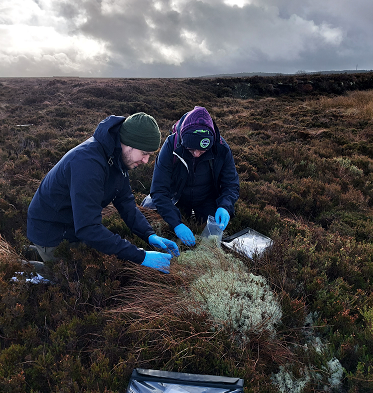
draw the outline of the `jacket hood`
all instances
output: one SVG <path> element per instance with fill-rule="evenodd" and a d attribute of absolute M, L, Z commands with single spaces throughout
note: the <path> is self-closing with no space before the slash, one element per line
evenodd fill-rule
<path fill-rule="evenodd" d="M 173 125 L 171 133 L 177 135 L 174 140 L 174 150 L 182 144 L 182 134 L 188 133 L 189 128 L 193 127 L 192 124 L 203 123 L 207 126 L 205 127 L 211 131 L 212 131 L 212 137 L 213 143 L 212 147 L 215 154 L 216 154 L 216 145 L 223 143 L 218 127 L 205 108 L 196 106 L 192 111 L 186 113 Z"/>
<path fill-rule="evenodd" d="M 206 131 L 210 131 L 213 135 L 214 131 L 214 127 L 212 119 L 210 115 L 207 110 L 203 107 L 195 106 L 193 110 L 187 113 L 187 114 L 182 122 L 180 129 L 180 134 L 182 138 L 186 133 L 201 129 Z"/>
<path fill-rule="evenodd" d="M 105 119 L 100 122 L 95 131 L 93 136 L 103 147 L 105 152 L 108 157 L 112 157 L 117 155 L 119 153 L 121 149 L 119 131 L 121 126 L 125 119 L 126 118 L 122 116 L 118 116 L 112 115 Z M 115 152 L 117 148 L 119 151 Z"/>

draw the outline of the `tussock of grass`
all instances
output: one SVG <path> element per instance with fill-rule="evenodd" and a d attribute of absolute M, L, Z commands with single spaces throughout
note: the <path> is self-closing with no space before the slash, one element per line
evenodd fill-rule
<path fill-rule="evenodd" d="M 324 110 L 331 109 L 340 109 L 344 110 L 348 113 L 358 115 L 365 119 L 373 119 L 373 91 L 354 91 L 346 94 L 347 95 L 332 97 L 334 98 L 326 97 L 321 97 L 317 104 L 320 108 Z"/>
<path fill-rule="evenodd" d="M 0 257 L 5 259 L 6 257 L 17 258 L 18 258 L 18 256 L 16 252 L 12 246 L 6 241 L 3 238 L 0 233 Z"/>
<path fill-rule="evenodd" d="M 263 330 L 275 335 L 275 325 L 280 322 L 282 314 L 281 307 L 276 299 L 276 295 L 272 291 L 264 278 L 250 273 L 245 265 L 236 257 L 226 252 L 216 243 L 215 239 L 202 239 L 195 249 L 185 251 L 172 263 L 170 276 L 163 276 L 161 281 L 155 281 L 154 271 L 146 269 L 135 270 L 142 279 L 134 278 L 134 286 L 125 286 L 116 297 L 123 304 L 111 312 L 135 315 L 142 321 L 151 320 L 162 317 L 167 314 L 182 315 L 190 313 L 206 317 L 214 331 L 218 325 L 233 334 L 248 338 L 250 334 L 260 334 Z"/>
<path fill-rule="evenodd" d="M 252 357 L 251 353 L 260 350 L 260 362 L 268 358 L 268 365 L 283 364 L 294 360 L 293 354 L 284 343 L 275 337 L 275 325 L 281 319 L 281 307 L 263 278 L 250 274 L 242 262 L 231 254 L 225 252 L 216 244 L 215 240 L 199 240 L 197 246 L 192 250 L 182 251 L 180 257 L 172 259 L 170 275 L 165 275 L 153 270 L 131 265 L 121 271 L 129 280 L 126 286 L 119 289 L 113 299 L 117 305 L 106 313 L 110 319 L 121 321 L 122 330 L 131 346 L 131 351 L 136 355 L 137 366 L 148 367 L 157 365 L 163 369 L 191 372 L 196 372 L 195 365 L 199 365 L 198 373 L 214 373 L 212 365 L 224 367 L 227 375 L 241 375 L 252 378 L 252 368 L 259 360 L 256 356 Z"/>

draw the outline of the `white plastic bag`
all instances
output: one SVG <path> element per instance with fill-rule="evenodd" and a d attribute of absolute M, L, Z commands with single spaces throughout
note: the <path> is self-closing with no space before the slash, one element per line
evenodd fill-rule
<path fill-rule="evenodd" d="M 221 243 L 225 246 L 237 252 L 247 256 L 247 257 L 252 258 L 255 254 L 258 255 L 262 254 L 265 250 L 273 244 L 271 239 L 250 228 L 245 228 L 245 229 L 231 236 L 224 238 Z"/>

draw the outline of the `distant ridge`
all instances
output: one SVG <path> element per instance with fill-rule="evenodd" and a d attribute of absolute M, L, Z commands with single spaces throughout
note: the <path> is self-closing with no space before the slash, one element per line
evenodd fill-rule
<path fill-rule="evenodd" d="M 239 78 L 243 77 L 264 76 L 262 77 L 271 76 L 297 75 L 305 75 L 309 74 L 310 75 L 321 74 L 325 75 L 330 74 L 342 74 L 347 73 L 345 74 L 368 73 L 373 71 L 373 70 L 331 70 L 329 71 L 316 71 L 312 72 L 302 71 L 298 71 L 294 74 L 274 73 L 257 72 L 245 73 L 223 74 L 207 75 L 196 77 L 199 78 Z"/>
<path fill-rule="evenodd" d="M 225 78 L 230 77 L 234 78 L 238 77 L 244 77 L 263 76 L 276 76 L 287 75 L 289 74 L 275 73 L 274 73 L 254 72 L 250 73 L 244 73 L 224 74 L 220 74 L 210 75 L 200 76 L 196 78 Z"/>

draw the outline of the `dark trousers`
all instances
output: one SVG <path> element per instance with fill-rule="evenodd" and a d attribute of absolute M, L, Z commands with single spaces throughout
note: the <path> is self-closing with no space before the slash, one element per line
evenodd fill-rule
<path fill-rule="evenodd" d="M 187 200 L 181 199 L 176 203 L 176 207 L 178 207 L 182 215 L 186 217 L 191 217 L 193 212 L 196 218 L 199 223 L 203 223 L 207 222 L 208 215 L 215 217 L 215 213 L 217 209 L 217 205 L 215 199 L 207 199 L 202 202 L 198 203 L 190 204 Z"/>

